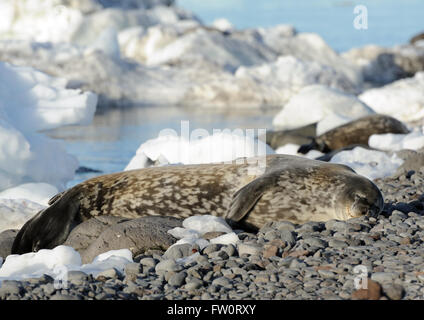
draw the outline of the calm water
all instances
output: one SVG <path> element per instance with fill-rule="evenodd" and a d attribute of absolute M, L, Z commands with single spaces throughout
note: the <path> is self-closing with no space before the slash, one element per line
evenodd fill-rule
<path fill-rule="evenodd" d="M 181 131 L 181 121 L 189 120 L 190 131 L 197 129 L 206 129 L 211 135 L 214 129 L 249 129 L 270 128 L 274 112 L 255 111 L 229 114 L 204 111 L 187 110 L 176 107 L 157 107 L 151 108 L 142 107 L 123 111 L 113 110 L 101 115 L 97 115 L 90 126 L 70 126 L 48 131 L 47 134 L 51 137 L 64 140 L 68 152 L 78 158 L 80 165 L 107 173 L 122 171 L 134 155 L 139 146 L 147 140 L 158 136 L 159 132 L 164 129 L 174 129 L 179 135 Z M 68 187 L 99 174 L 99 173 L 76 174 L 75 179 L 69 183 Z"/>
<path fill-rule="evenodd" d="M 292 24 L 299 32 L 314 32 L 320 34 L 331 47 L 338 51 L 342 51 L 372 43 L 383 46 L 391 46 L 407 42 L 416 33 L 424 31 L 424 0 L 418 0 L 282 0 L 213 0 L 209 1 L 193 0 L 176 0 L 180 6 L 194 12 L 206 23 L 210 23 L 218 18 L 227 18 L 236 28 L 263 27 L 279 24 Z M 368 10 L 368 30 L 356 30 L 353 26 L 354 15 L 353 11 L 355 6 L 360 4 L 366 6 Z"/>

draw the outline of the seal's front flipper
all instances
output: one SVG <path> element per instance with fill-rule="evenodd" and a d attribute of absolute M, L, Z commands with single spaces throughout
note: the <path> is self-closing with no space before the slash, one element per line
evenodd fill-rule
<path fill-rule="evenodd" d="M 274 186 L 277 181 L 278 177 L 271 174 L 267 175 L 261 176 L 239 189 L 233 196 L 231 203 L 227 212 L 225 218 L 237 222 L 243 219 L 253 208 L 259 200 L 265 191 Z"/>
<path fill-rule="evenodd" d="M 308 144 L 304 144 L 299 147 L 297 151 L 298 153 L 305 154 L 312 150 L 316 150 L 319 149 L 319 146 L 314 138 L 312 138 L 312 141 Z"/>
<path fill-rule="evenodd" d="M 56 198 L 52 205 L 38 213 L 23 226 L 17 235 L 12 246 L 12 254 L 21 254 L 29 252 L 34 252 L 40 249 L 51 249 L 61 244 L 66 240 L 74 221 L 75 217 L 79 210 L 79 202 L 74 199 L 74 192 L 68 191 L 56 197 Z"/>

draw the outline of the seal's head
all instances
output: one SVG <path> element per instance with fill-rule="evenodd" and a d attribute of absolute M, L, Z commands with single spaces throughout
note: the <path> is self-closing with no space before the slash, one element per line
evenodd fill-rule
<path fill-rule="evenodd" d="M 383 209 L 384 205 L 384 199 L 378 187 L 372 182 L 366 178 L 359 175 L 354 175 L 348 178 L 345 189 L 341 194 L 339 201 L 340 204 L 337 208 L 337 219 L 345 220 L 358 217 L 364 216 L 364 215 L 376 217 Z"/>

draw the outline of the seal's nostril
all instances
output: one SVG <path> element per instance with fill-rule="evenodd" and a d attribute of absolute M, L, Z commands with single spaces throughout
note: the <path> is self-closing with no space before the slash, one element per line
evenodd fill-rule
<path fill-rule="evenodd" d="M 381 211 L 380 207 L 375 205 L 371 205 L 368 211 L 367 216 L 373 217 L 377 217 L 380 211 Z"/>

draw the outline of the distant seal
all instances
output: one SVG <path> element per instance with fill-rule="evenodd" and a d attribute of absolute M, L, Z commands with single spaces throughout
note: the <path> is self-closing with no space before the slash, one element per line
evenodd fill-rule
<path fill-rule="evenodd" d="M 367 214 L 375 215 L 381 212 L 383 205 L 383 198 L 378 188 L 369 180 L 357 174 L 349 167 L 288 155 L 270 155 L 263 157 L 238 159 L 229 164 L 210 164 L 154 167 L 99 176 L 81 183 L 53 198 L 49 207 L 37 214 L 22 227 L 13 244 L 12 253 L 20 254 L 45 248 L 52 248 L 63 243 L 74 226 L 93 217 L 105 215 L 133 218 L 148 215 L 159 215 L 185 218 L 194 215 L 212 214 L 226 218 L 229 222 L 257 228 L 263 226 L 266 222 L 276 220 L 285 220 L 297 223 L 335 219 L 345 220 Z M 258 171 L 260 161 L 267 167 Z"/>
<path fill-rule="evenodd" d="M 317 124 L 315 123 L 306 126 L 294 129 L 288 130 L 279 130 L 273 131 L 268 129 L 266 133 L 266 142 L 269 146 L 275 150 L 284 145 L 291 143 L 300 145 L 301 144 L 305 144 L 309 142 L 312 138 L 316 136 L 316 128 Z M 262 136 L 261 138 L 263 140 L 265 140 Z"/>
<path fill-rule="evenodd" d="M 363 145 L 368 146 L 369 137 L 374 134 L 382 134 L 386 133 L 405 134 L 410 132 L 403 123 L 389 116 L 378 114 L 374 115 L 370 115 L 337 127 L 324 133 L 313 139 L 311 143 L 302 145 L 298 150 L 299 153 L 305 154 L 314 149 L 326 153 L 352 145 Z"/>

